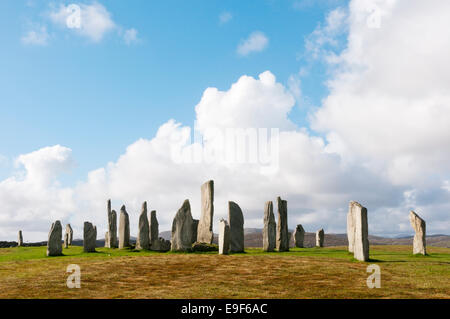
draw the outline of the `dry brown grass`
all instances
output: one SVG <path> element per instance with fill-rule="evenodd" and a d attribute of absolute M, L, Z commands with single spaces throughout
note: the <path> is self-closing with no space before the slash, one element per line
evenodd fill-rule
<path fill-rule="evenodd" d="M 450 263 L 447 258 L 435 259 L 408 257 L 411 261 L 396 257 L 396 252 L 403 252 L 410 247 L 372 247 L 376 260 L 372 262 L 381 266 L 382 289 L 368 289 L 365 278 L 369 275 L 366 271 L 367 263 L 354 262 L 349 258 L 340 258 L 321 256 L 308 256 L 302 253 L 276 254 L 248 254 L 225 256 L 213 254 L 159 254 L 143 256 L 101 257 L 73 257 L 10 261 L 0 263 L 0 298 L 450 298 Z M 66 266 L 72 263 L 78 264 L 81 268 L 82 289 L 68 289 L 66 285 Z M 440 248 L 434 248 L 430 251 L 440 252 Z"/>

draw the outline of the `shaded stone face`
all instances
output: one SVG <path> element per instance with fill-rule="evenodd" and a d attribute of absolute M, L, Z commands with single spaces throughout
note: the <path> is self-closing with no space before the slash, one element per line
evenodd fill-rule
<path fill-rule="evenodd" d="M 68 248 L 69 246 L 69 234 L 66 232 L 64 236 L 64 248 Z"/>
<path fill-rule="evenodd" d="M 295 247 L 302 248 L 304 247 L 304 237 L 305 233 L 304 229 L 300 223 L 299 225 L 297 225 L 293 235 Z"/>
<path fill-rule="evenodd" d="M 279 196 L 277 199 L 278 209 L 278 219 L 276 239 L 276 247 L 278 251 L 289 251 L 289 239 L 288 230 L 287 207 L 287 200 L 282 200 Z"/>
<path fill-rule="evenodd" d="M 426 222 L 421 218 L 413 211 L 410 211 L 410 212 L 409 216 L 411 225 L 413 228 L 415 232 L 413 243 L 413 254 L 419 254 L 426 255 Z"/>
<path fill-rule="evenodd" d="M 219 244 L 219 254 L 225 255 L 229 253 L 230 247 L 230 227 L 227 221 L 223 219 L 219 221 L 219 238 L 218 242 Z"/>
<path fill-rule="evenodd" d="M 19 247 L 23 246 L 23 239 L 22 232 L 23 231 L 19 230 L 18 235 L 18 245 Z"/>
<path fill-rule="evenodd" d="M 73 232 L 72 228 L 70 224 L 66 224 L 65 233 L 66 231 L 67 237 L 67 244 L 68 246 L 72 245 L 73 237 Z"/>
<path fill-rule="evenodd" d="M 323 247 L 324 243 L 324 231 L 325 230 L 321 229 L 316 232 L 316 247 Z"/>
<path fill-rule="evenodd" d="M 97 235 L 97 230 L 95 226 L 93 226 L 93 224 L 89 222 L 84 222 L 83 237 L 83 248 L 84 252 L 95 252 Z"/>
<path fill-rule="evenodd" d="M 195 219 L 194 219 L 193 218 L 192 231 L 192 243 L 198 242 L 197 241 L 198 230 L 199 220 Z"/>
<path fill-rule="evenodd" d="M 172 228 L 172 232 L 171 251 L 190 251 L 192 248 L 192 239 L 193 219 L 191 214 L 191 210 L 189 200 L 185 200 L 182 206 L 178 211 L 173 221 Z"/>
<path fill-rule="evenodd" d="M 213 231 L 214 199 L 214 182 L 211 180 L 201 185 L 201 217 L 198 225 L 197 236 L 197 242 L 212 244 L 214 235 Z"/>
<path fill-rule="evenodd" d="M 156 215 L 156 211 L 154 210 L 150 212 L 149 223 L 149 236 L 150 246 L 151 246 L 153 242 L 158 240 L 159 238 L 159 224 Z"/>
<path fill-rule="evenodd" d="M 49 232 L 47 246 L 47 256 L 57 256 L 62 255 L 62 227 L 60 221 L 57 221 L 53 223 Z"/>
<path fill-rule="evenodd" d="M 354 258 L 360 261 L 369 261 L 369 249 L 368 230 L 368 226 L 367 209 L 357 202 L 352 200 L 349 205 L 349 211 L 347 215 L 347 235 L 349 243 L 349 252 L 354 252 Z"/>
<path fill-rule="evenodd" d="M 269 201 L 265 203 L 264 214 L 263 240 L 263 250 L 269 252 L 274 251 L 276 246 L 276 224 L 274 215 L 273 210 L 273 202 Z"/>
<path fill-rule="evenodd" d="M 110 248 L 117 248 L 118 246 L 117 233 L 117 215 L 116 211 L 112 210 L 111 209 L 111 200 L 108 200 L 107 204 L 108 226 L 108 230 L 105 235 L 105 247 Z"/>
<path fill-rule="evenodd" d="M 130 231 L 129 220 L 129 216 L 124 205 L 121 208 L 119 224 L 119 248 L 122 249 L 128 247 L 130 247 Z"/>
<path fill-rule="evenodd" d="M 239 206 L 235 203 L 230 201 L 229 204 L 229 216 L 228 221 L 229 219 L 230 235 L 230 252 L 236 253 L 240 252 L 244 252 L 244 219 L 242 211 Z"/>
<path fill-rule="evenodd" d="M 138 228 L 138 234 L 136 244 L 136 249 L 140 250 L 144 249 L 146 250 L 150 249 L 149 226 L 147 211 L 147 204 L 145 201 L 142 206 L 141 215 L 140 213 Z"/>

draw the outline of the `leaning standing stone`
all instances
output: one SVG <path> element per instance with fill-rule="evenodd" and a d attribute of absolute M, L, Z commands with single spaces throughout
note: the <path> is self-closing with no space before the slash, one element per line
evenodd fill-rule
<path fill-rule="evenodd" d="M 357 202 L 352 200 L 349 205 L 349 211 L 347 217 L 347 234 L 349 245 L 349 252 L 354 252 L 354 258 L 360 261 L 369 261 L 369 251 L 368 228 L 368 224 L 367 209 Z"/>
<path fill-rule="evenodd" d="M 414 211 L 410 211 L 410 215 L 409 216 L 411 225 L 413 228 L 415 232 L 415 234 L 413 242 L 413 254 L 419 254 L 426 255 L 426 224 L 424 220 L 417 215 Z"/>
<path fill-rule="evenodd" d="M 23 246 L 23 239 L 22 232 L 23 231 L 19 230 L 18 235 L 18 247 L 19 247 Z"/>
<path fill-rule="evenodd" d="M 297 225 L 293 235 L 295 247 L 302 248 L 304 247 L 304 237 L 305 233 L 304 229 L 300 223 L 299 225 Z"/>
<path fill-rule="evenodd" d="M 229 218 L 228 218 L 230 225 L 230 252 L 236 253 L 240 252 L 244 252 L 244 219 L 242 211 L 238 205 L 234 202 L 230 201 L 229 204 Z"/>
<path fill-rule="evenodd" d="M 128 247 L 130 247 L 130 235 L 129 216 L 127 212 L 124 204 L 121 208 L 119 226 L 119 248 L 122 249 Z"/>
<path fill-rule="evenodd" d="M 226 255 L 229 253 L 230 245 L 230 226 L 229 226 L 227 221 L 223 219 L 221 219 L 219 225 L 219 241 L 218 239 L 219 247 L 219 254 Z"/>
<path fill-rule="evenodd" d="M 323 247 L 324 239 L 324 231 L 325 230 L 321 229 L 316 232 L 316 247 Z"/>
<path fill-rule="evenodd" d="M 70 224 L 66 224 L 66 231 L 65 229 L 67 236 L 67 244 L 68 246 L 72 245 L 73 237 L 73 230 Z"/>
<path fill-rule="evenodd" d="M 62 227 L 60 222 L 59 220 L 51 224 L 51 228 L 49 232 L 47 246 L 47 256 L 57 256 L 62 255 Z"/>
<path fill-rule="evenodd" d="M 191 210 L 189 200 L 185 200 L 182 206 L 178 211 L 173 221 L 172 228 L 172 232 L 171 251 L 190 251 L 192 248 L 192 229 L 193 219 L 191 214 Z"/>
<path fill-rule="evenodd" d="M 84 252 L 95 252 L 97 235 L 97 231 L 96 227 L 91 224 L 93 223 L 88 222 L 84 222 L 83 239 L 83 248 Z"/>
<path fill-rule="evenodd" d="M 269 201 L 265 203 L 264 216 L 263 240 L 263 250 L 267 252 L 271 252 L 275 250 L 276 242 L 276 225 L 275 218 L 273 212 L 273 201 Z"/>
<path fill-rule="evenodd" d="M 138 234 L 136 244 L 136 249 L 140 250 L 143 249 L 147 250 L 150 248 L 149 237 L 149 225 L 147 211 L 147 202 L 144 202 L 142 206 L 141 214 L 139 218 L 138 230 Z"/>
<path fill-rule="evenodd" d="M 198 225 L 197 240 L 198 242 L 212 244 L 214 235 L 213 231 L 214 199 L 214 182 L 211 180 L 201 185 L 201 218 Z"/>
<path fill-rule="evenodd" d="M 279 196 L 277 199 L 278 209 L 278 222 L 277 226 L 276 245 L 278 251 L 289 251 L 289 242 L 288 231 L 287 208 L 287 200 L 282 200 Z"/>

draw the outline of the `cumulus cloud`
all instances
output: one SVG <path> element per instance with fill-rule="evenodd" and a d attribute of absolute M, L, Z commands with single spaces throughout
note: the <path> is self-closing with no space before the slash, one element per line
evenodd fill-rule
<path fill-rule="evenodd" d="M 219 16 L 219 20 L 220 24 L 224 24 L 230 21 L 233 17 L 231 13 L 226 11 L 224 12 L 222 12 Z"/>
<path fill-rule="evenodd" d="M 264 33 L 259 31 L 254 31 L 256 32 L 251 33 L 247 39 L 242 40 L 237 49 L 237 53 L 242 56 L 246 56 L 253 52 L 258 52 L 262 51 L 267 47 L 269 43 L 269 39 L 267 37 Z"/>
<path fill-rule="evenodd" d="M 27 31 L 27 33 L 22 36 L 21 41 L 23 44 L 29 45 L 33 45 L 44 46 L 48 44 L 48 41 L 50 37 L 45 26 L 39 26 L 35 28 L 35 29 Z"/>

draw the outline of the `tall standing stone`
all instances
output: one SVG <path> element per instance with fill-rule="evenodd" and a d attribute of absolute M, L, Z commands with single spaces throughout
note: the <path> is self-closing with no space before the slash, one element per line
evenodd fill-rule
<path fill-rule="evenodd" d="M 304 247 L 304 237 L 305 233 L 304 229 L 300 223 L 299 225 L 297 225 L 293 235 L 295 247 L 302 248 Z"/>
<path fill-rule="evenodd" d="M 230 224 L 230 252 L 236 253 L 240 252 L 244 252 L 244 219 L 242 211 L 238 205 L 234 202 L 230 201 L 229 204 L 229 215 L 228 219 Z"/>
<path fill-rule="evenodd" d="M 18 235 L 18 247 L 24 246 L 23 245 L 23 241 L 22 230 L 19 230 Z"/>
<path fill-rule="evenodd" d="M 173 221 L 172 230 L 171 251 L 188 251 L 192 249 L 192 229 L 193 219 L 191 214 L 191 210 L 189 200 L 185 200 L 182 206 L 178 211 Z"/>
<path fill-rule="evenodd" d="M 221 219 L 219 225 L 219 237 L 218 241 L 219 247 L 219 254 L 226 255 L 229 253 L 230 247 L 230 227 L 227 221 L 223 219 Z"/>
<path fill-rule="evenodd" d="M 410 211 L 410 212 L 409 216 L 411 225 L 413 228 L 415 232 L 415 234 L 413 242 L 413 254 L 419 254 L 426 255 L 426 224 L 424 220 L 417 215 L 414 211 Z"/>
<path fill-rule="evenodd" d="M 287 201 L 283 200 L 279 197 L 277 197 L 278 211 L 278 219 L 276 239 L 276 247 L 278 251 L 289 251 L 289 243 L 288 230 L 287 207 Z"/>
<path fill-rule="evenodd" d="M 214 182 L 211 180 L 201 185 L 201 217 L 198 225 L 197 238 L 197 242 L 212 244 L 214 235 L 213 231 L 214 199 Z"/>
<path fill-rule="evenodd" d="M 354 258 L 361 261 L 369 261 L 369 251 L 368 228 L 368 222 L 367 209 L 357 202 L 352 200 L 349 205 L 349 211 L 347 215 L 347 234 L 349 245 L 349 252 L 354 252 Z"/>
<path fill-rule="evenodd" d="M 105 247 L 110 248 L 116 248 L 118 247 L 117 238 L 117 214 L 115 210 L 111 210 L 111 200 L 108 200 L 107 204 L 108 226 L 108 230 L 105 235 Z"/>
<path fill-rule="evenodd" d="M 70 224 L 66 224 L 65 232 L 67 235 L 67 246 L 68 246 L 72 245 L 73 237 L 73 230 Z M 66 240 L 66 235 L 65 238 Z"/>
<path fill-rule="evenodd" d="M 316 232 L 316 247 L 323 247 L 324 243 L 324 231 L 325 230 L 321 229 Z"/>
<path fill-rule="evenodd" d="M 198 232 L 198 230 L 199 220 L 195 219 L 193 219 L 192 230 L 192 243 L 193 243 L 197 242 Z"/>
<path fill-rule="evenodd" d="M 62 227 L 60 222 L 59 220 L 51 224 L 51 228 L 49 232 L 47 246 L 47 256 L 57 256 L 62 255 Z"/>
<path fill-rule="evenodd" d="M 129 216 L 127 212 L 126 213 L 126 208 L 124 204 L 121 208 L 119 224 L 119 248 L 122 249 L 128 247 L 130 247 L 130 233 Z"/>
<path fill-rule="evenodd" d="M 138 228 L 138 234 L 136 244 L 136 249 L 140 250 L 143 249 L 147 250 L 150 249 L 149 234 L 149 224 L 147 212 L 147 202 L 144 202 L 142 206 L 141 215 L 140 213 Z"/>
<path fill-rule="evenodd" d="M 97 235 L 97 230 L 96 226 L 93 226 L 93 224 L 89 222 L 84 222 L 83 237 L 83 248 L 84 252 L 95 252 Z"/>
<path fill-rule="evenodd" d="M 64 236 L 64 248 L 68 248 L 69 246 L 69 234 L 66 232 Z"/>
<path fill-rule="evenodd" d="M 275 250 L 276 244 L 276 225 L 275 218 L 273 212 L 273 201 L 269 201 L 265 203 L 264 216 L 263 240 L 263 250 L 267 252 L 271 252 Z"/>
<path fill-rule="evenodd" d="M 156 215 L 156 211 L 152 210 L 150 214 L 149 223 L 149 234 L 150 250 L 157 251 L 169 251 L 171 248 L 171 242 L 161 237 L 159 237 L 159 226 Z"/>

